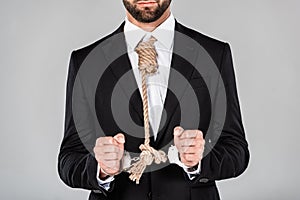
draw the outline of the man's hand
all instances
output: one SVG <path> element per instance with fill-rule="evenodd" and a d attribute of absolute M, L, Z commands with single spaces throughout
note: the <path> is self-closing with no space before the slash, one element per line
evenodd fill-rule
<path fill-rule="evenodd" d="M 203 138 L 203 133 L 199 130 L 185 130 L 181 127 L 179 126 L 174 128 L 174 143 L 180 155 L 180 159 L 183 164 L 188 167 L 192 167 L 198 164 L 201 160 L 203 155 L 204 149 L 205 141 Z"/>
<path fill-rule="evenodd" d="M 101 169 L 100 172 L 99 178 L 102 179 L 108 175 L 112 176 L 118 174 L 120 171 L 121 161 L 123 157 L 124 152 L 124 148 L 125 138 L 123 134 L 119 133 L 113 137 L 99 137 L 96 141 L 96 143 L 94 149 L 95 157 Z"/>

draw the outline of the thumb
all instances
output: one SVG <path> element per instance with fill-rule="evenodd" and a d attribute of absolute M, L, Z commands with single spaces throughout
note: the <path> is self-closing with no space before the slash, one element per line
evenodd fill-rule
<path fill-rule="evenodd" d="M 119 144 L 124 144 L 125 142 L 125 136 L 121 133 L 119 133 L 113 137 Z"/>
<path fill-rule="evenodd" d="M 180 126 L 178 126 L 174 128 L 174 133 L 173 131 L 174 136 L 181 137 L 179 136 L 183 133 L 184 129 Z"/>

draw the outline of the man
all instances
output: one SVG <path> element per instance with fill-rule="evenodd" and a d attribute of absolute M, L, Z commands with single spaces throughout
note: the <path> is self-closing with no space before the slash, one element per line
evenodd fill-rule
<path fill-rule="evenodd" d="M 91 45 L 72 53 L 68 76 L 66 106 L 65 132 L 59 155 L 58 169 L 61 178 L 68 186 L 92 190 L 89 199 L 116 199 L 120 200 L 163 199 L 200 199 L 211 200 L 220 199 L 215 181 L 238 176 L 246 169 L 249 159 L 249 153 L 241 118 L 230 49 L 228 44 L 208 37 L 182 25 L 175 20 L 170 10 L 171 0 L 123 0 L 126 11 L 126 20 L 115 32 Z M 118 126 L 110 109 L 115 85 L 128 71 L 133 70 L 132 78 L 124 85 L 137 82 L 138 88 L 129 99 L 129 107 L 130 117 L 137 124 L 143 127 L 143 116 L 141 76 L 138 69 L 142 58 L 137 49 L 140 43 L 149 41 L 151 37 L 156 39 L 152 43 L 155 53 L 159 72 L 147 78 L 147 91 L 150 109 L 149 116 L 151 131 L 150 145 L 158 150 L 162 149 L 168 155 L 168 162 L 155 165 L 148 166 L 137 184 L 130 180 L 127 168 L 131 166 L 134 155 L 140 152 L 139 146 L 144 142 L 144 138 L 133 137 L 136 133 L 124 130 Z M 81 96 L 75 94 L 74 86 L 78 88 L 77 81 L 80 71 L 87 62 L 87 58 L 97 47 L 102 45 L 101 52 L 93 53 L 100 57 L 110 57 L 124 42 L 127 53 L 118 57 L 110 63 L 99 80 L 94 96 L 88 91 L 91 87 L 88 78 L 80 78 L 80 84 Z M 188 81 L 197 97 L 198 104 L 201 109 L 201 119 L 197 126 L 183 125 L 182 121 L 195 121 L 195 117 L 182 115 L 181 100 L 169 89 L 174 78 L 175 71 L 179 72 Z M 209 74 L 199 73 L 188 59 L 195 60 L 205 60 L 198 49 L 205 51 L 216 67 L 219 75 L 216 80 Z M 221 111 L 215 108 L 217 100 L 222 93 L 220 88 L 223 88 L 226 94 L 224 103 L 226 108 L 225 117 L 223 123 L 217 123 L 217 117 Z M 74 101 L 78 101 L 87 110 L 95 108 L 95 116 L 79 109 L 79 114 L 85 116 L 78 120 L 74 113 Z M 190 40 L 178 39 L 179 34 L 183 34 L 199 45 L 199 49 L 187 47 Z M 93 123 L 99 123 L 105 135 L 100 135 L 96 130 Z M 211 122 L 214 128 L 212 136 L 209 131 Z M 181 87 L 182 83 L 176 78 L 177 84 L 175 88 Z M 186 53 L 186 58 L 177 54 L 181 51 Z M 121 38 L 117 43 L 114 37 L 121 34 Z M 222 80 L 222 87 L 215 87 Z M 190 106 L 191 112 L 196 109 Z M 182 99 L 186 96 L 183 92 Z M 175 148 L 175 154 L 171 153 Z"/>

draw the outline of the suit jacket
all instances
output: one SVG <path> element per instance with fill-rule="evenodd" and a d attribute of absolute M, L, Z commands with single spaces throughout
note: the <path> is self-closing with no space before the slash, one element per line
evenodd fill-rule
<path fill-rule="evenodd" d="M 201 173 L 191 181 L 181 167 L 168 163 L 162 165 L 156 170 L 151 170 L 143 174 L 139 186 L 129 180 L 128 173 L 123 172 L 116 176 L 108 192 L 99 186 L 96 179 L 97 163 L 92 151 L 96 139 L 99 135 L 99 124 L 106 135 L 114 135 L 119 132 L 124 133 L 126 140 L 125 149 L 130 152 L 139 152 L 138 146 L 143 143 L 143 137 L 135 137 L 121 129 L 113 117 L 111 106 L 112 92 L 118 81 L 125 73 L 131 70 L 131 66 L 127 53 L 111 59 L 112 52 L 127 48 L 122 36 L 119 41 L 111 39 L 118 34 L 122 35 L 124 23 L 113 33 L 86 47 L 72 52 L 70 62 L 67 82 L 65 120 L 65 130 L 58 158 L 58 169 L 60 177 L 69 187 L 91 190 L 89 199 L 111 199 L 126 200 L 159 199 L 163 200 L 170 199 L 192 200 L 196 199 L 211 200 L 220 199 L 215 181 L 239 176 L 247 167 L 249 160 L 248 146 L 245 136 L 241 115 L 230 48 L 228 44 L 211 38 L 184 26 L 176 21 L 175 28 L 175 35 L 181 33 L 192 39 L 207 53 L 216 67 L 224 84 L 224 90 L 226 94 L 226 108 L 224 123 L 216 137 L 212 134 L 208 135 L 210 125 L 217 113 L 214 109 L 215 95 L 211 94 L 208 83 L 204 81 L 203 75 L 198 72 L 190 61 L 199 59 L 199 51 L 185 43 L 180 45 L 180 51 L 185 52 L 189 58 L 185 58 L 173 52 L 171 68 L 180 73 L 191 85 L 197 97 L 201 118 L 196 127 L 183 126 L 183 128 L 198 129 L 202 131 L 206 137 L 205 156 L 201 162 Z M 164 107 L 166 114 L 156 140 L 151 137 L 151 145 L 157 149 L 167 150 L 172 143 L 174 126 L 182 125 L 180 99 L 172 91 L 168 89 Z M 97 58 L 101 57 L 112 61 L 97 80 L 97 84 L 88 78 L 81 77 L 80 82 L 85 86 L 80 86 L 81 96 L 73 96 L 74 88 L 76 84 L 76 78 L 82 66 L 87 63 L 88 54 L 95 54 Z M 137 124 L 143 127 L 143 118 L 142 101 L 138 89 L 131 94 L 126 94 L 126 88 L 124 94 L 128 96 L 130 117 Z M 75 121 L 73 99 L 79 99 L 81 119 Z M 180 41 L 174 38 L 174 48 L 179 45 Z M 136 85 L 132 72 L 132 82 L 127 84 Z M 100 45 L 101 51 L 93 51 Z M 171 74 L 169 80 L 169 84 L 173 81 Z M 96 77 L 98 73 L 92 73 Z M 184 91 L 180 94 L 184 97 Z M 92 85 L 97 85 L 93 89 Z"/>

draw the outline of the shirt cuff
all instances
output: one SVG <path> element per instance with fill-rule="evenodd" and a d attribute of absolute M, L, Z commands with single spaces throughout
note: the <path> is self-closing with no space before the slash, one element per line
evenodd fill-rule
<path fill-rule="evenodd" d="M 98 184 L 98 185 L 108 191 L 110 187 L 110 183 L 114 180 L 114 176 L 110 176 L 104 180 L 102 180 L 99 178 L 100 170 L 101 169 L 99 165 L 99 163 L 97 167 L 97 172 L 96 176 Z"/>
<path fill-rule="evenodd" d="M 168 153 L 168 158 L 170 163 L 175 164 L 176 164 L 182 168 L 186 173 L 190 180 L 193 180 L 199 173 L 200 175 L 201 167 L 201 162 L 199 162 L 196 168 L 191 168 L 186 166 L 181 162 L 179 158 L 179 154 L 177 149 L 175 145 L 174 147 L 173 145 L 169 148 Z"/>
<path fill-rule="evenodd" d="M 186 166 L 182 163 L 183 164 L 183 168 L 184 170 L 187 174 L 190 180 L 193 180 L 196 176 L 200 174 L 201 164 L 201 163 L 200 161 L 195 169 L 194 167 L 192 168 Z"/>
<path fill-rule="evenodd" d="M 110 184 L 113 180 L 114 182 L 114 176 L 110 176 L 104 180 L 102 180 L 99 178 L 100 170 L 101 169 L 99 165 L 98 163 L 96 176 L 98 184 L 98 185 L 108 191 L 110 187 Z M 121 169 L 125 169 L 130 167 L 131 163 L 131 157 L 129 153 L 130 152 L 124 151 L 124 155 L 122 163 L 122 165 Z"/>

